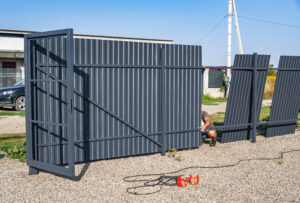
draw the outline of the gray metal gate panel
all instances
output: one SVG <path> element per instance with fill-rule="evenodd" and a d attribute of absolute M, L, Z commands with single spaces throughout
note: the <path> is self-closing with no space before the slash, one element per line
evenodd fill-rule
<path fill-rule="evenodd" d="M 27 152 L 27 162 L 30 167 L 30 173 L 37 173 L 37 169 L 40 169 L 71 177 L 73 177 L 75 172 L 74 167 L 74 148 L 72 103 L 73 95 L 73 32 L 70 28 L 66 30 L 62 30 L 26 35 L 25 38 L 26 101 L 26 107 L 27 111 L 26 116 Z M 54 146 L 42 147 L 46 143 L 50 143 L 57 142 L 62 143 L 63 141 L 67 144 L 64 146 Z M 60 166 L 61 161 L 63 160 L 62 156 L 65 156 L 65 163 L 69 167 Z M 50 64 L 57 64 L 55 67 Z"/>
<path fill-rule="evenodd" d="M 299 107 L 300 89 L 300 56 L 281 56 L 278 68 L 279 69 L 277 74 L 275 87 L 269 121 L 288 120 L 293 120 L 298 118 Z M 289 124 L 278 124 L 274 125 L 270 124 L 268 128 L 266 136 L 269 137 L 294 133 L 296 126 L 296 122 L 293 122 Z M 283 71 L 288 68 L 291 69 L 296 69 L 299 71 Z M 282 71 L 279 70 L 282 69 Z"/>
<path fill-rule="evenodd" d="M 74 118 L 75 162 L 82 162 L 160 152 L 174 147 L 178 149 L 198 147 L 201 143 L 199 133 L 196 129 L 200 124 L 202 80 L 201 59 L 201 46 L 171 45 L 160 44 L 86 39 L 74 39 Z M 47 140 L 45 135 L 39 142 L 39 155 L 40 161 L 61 164 L 67 164 L 66 141 L 65 132 L 60 128 L 54 128 L 51 139 Z M 51 46 L 53 57 L 62 64 L 65 64 L 64 52 L 65 40 L 52 42 Z M 159 143 L 163 143 L 165 138 L 165 148 L 163 149 L 155 143 L 120 121 L 120 119 L 146 134 Z M 65 116 L 65 110 L 60 110 L 56 103 L 52 101 L 51 105 L 57 109 L 57 119 Z M 65 104 L 64 93 L 56 91 L 56 95 L 51 95 Z M 162 116 L 165 112 L 165 126 L 166 136 L 162 136 Z M 98 107 L 103 107 L 118 118 L 115 118 Z M 162 107 L 162 96 L 166 98 L 165 111 Z M 165 81 L 165 94 L 162 94 L 162 81 Z M 165 79 L 162 78 L 162 69 L 165 69 Z M 58 134 L 63 134 L 62 138 L 56 139 Z M 46 61 L 40 61 L 41 65 Z M 40 105 L 47 101 L 43 100 Z M 51 154 L 47 153 L 50 148 Z M 176 66 L 176 68 L 169 67 Z"/>
<path fill-rule="evenodd" d="M 252 114 L 251 116 L 252 108 L 252 84 L 253 80 L 252 76 L 253 74 L 251 70 L 234 70 L 232 76 L 231 84 L 227 104 L 226 112 L 225 116 L 224 125 L 242 124 L 246 124 L 251 123 L 252 119 Z M 221 143 L 230 142 L 242 140 L 246 140 L 250 138 L 251 127 L 237 127 L 224 130 L 223 129 Z M 266 79 L 267 71 L 261 70 L 257 72 L 257 120 L 258 120 L 260 113 Z M 254 55 L 235 55 L 234 67 L 254 67 Z M 269 65 L 270 56 L 266 55 L 258 55 L 258 62 L 257 64 L 258 68 L 267 68 Z"/>

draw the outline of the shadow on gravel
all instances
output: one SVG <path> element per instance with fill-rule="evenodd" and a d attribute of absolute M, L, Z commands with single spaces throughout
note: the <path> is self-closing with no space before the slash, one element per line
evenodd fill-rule
<path fill-rule="evenodd" d="M 79 175 L 74 177 L 74 178 L 71 179 L 75 181 L 80 181 L 81 179 L 85 174 L 89 167 L 91 163 L 86 163 L 83 167 Z"/>
<path fill-rule="evenodd" d="M 70 177 L 54 173 L 55 172 L 45 172 L 51 174 L 55 176 L 67 179 L 74 181 L 80 181 L 85 174 L 89 167 L 91 163 L 86 163 L 81 170 L 80 174 L 79 175 L 74 177 Z M 41 171 L 43 171 L 42 169 Z"/>
<path fill-rule="evenodd" d="M 2 153 L 0 156 L 0 159 L 4 158 L 4 155 Z"/>

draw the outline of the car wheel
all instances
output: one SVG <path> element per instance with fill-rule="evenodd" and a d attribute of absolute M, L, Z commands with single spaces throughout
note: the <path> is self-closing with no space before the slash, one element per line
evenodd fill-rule
<path fill-rule="evenodd" d="M 15 103 L 15 109 L 18 111 L 25 110 L 25 97 L 23 96 L 19 96 L 21 97 L 18 97 Z"/>

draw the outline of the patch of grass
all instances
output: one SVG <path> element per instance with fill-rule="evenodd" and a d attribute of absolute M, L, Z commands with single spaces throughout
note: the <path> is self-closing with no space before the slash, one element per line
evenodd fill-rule
<path fill-rule="evenodd" d="M 258 120 L 263 121 L 269 121 L 270 109 L 272 108 L 269 106 L 262 106 L 260 115 L 260 119 Z M 265 125 L 263 125 L 258 127 L 258 133 L 261 135 L 265 135 L 266 133 L 267 127 L 269 126 Z M 300 128 L 300 121 L 298 121 L 296 127 L 297 129 Z M 298 117 L 300 120 L 300 114 L 299 112 Z"/>
<path fill-rule="evenodd" d="M 26 158 L 26 137 L 25 133 L 17 133 L 15 134 L 1 134 L 0 137 L 0 151 L 2 151 L 6 152 L 6 156 L 10 158 L 17 159 L 18 159 L 23 162 L 25 162 Z"/>
<path fill-rule="evenodd" d="M 218 103 L 223 102 L 227 102 L 227 98 L 214 98 L 208 95 L 202 95 L 202 104 L 205 105 L 218 105 Z"/>
<path fill-rule="evenodd" d="M 224 125 L 225 112 L 217 112 L 217 113 L 210 115 L 212 121 L 215 126 L 220 126 Z M 260 116 L 259 120 L 262 121 L 267 121 L 269 120 L 270 110 L 271 107 L 269 106 L 262 106 L 260 114 Z M 264 135 L 266 134 L 268 125 L 260 125 L 262 126 L 258 126 L 257 131 L 258 135 Z M 221 137 L 222 133 L 222 131 L 217 131 L 218 137 Z M 300 121 L 299 122 L 298 120 L 296 129 L 300 129 Z M 299 112 L 298 117 L 300 120 L 300 114 Z M 207 140 L 206 142 L 208 142 Z"/>
<path fill-rule="evenodd" d="M 20 116 L 25 117 L 25 111 L 8 110 L 0 110 L 0 116 Z"/>
<path fill-rule="evenodd" d="M 173 157 L 173 159 L 176 155 L 177 151 L 175 148 L 172 148 L 168 153 L 168 157 L 171 157 L 169 158 Z"/>
<path fill-rule="evenodd" d="M 217 112 L 217 113 L 210 115 L 211 121 L 213 122 L 214 126 L 220 126 L 224 125 L 225 112 Z M 222 131 L 217 130 L 217 134 L 219 138 L 220 137 L 222 136 Z M 204 139 L 204 143 L 210 143 L 211 139 L 210 138 L 205 140 Z"/>
<path fill-rule="evenodd" d="M 225 112 L 217 112 L 217 113 L 210 115 L 210 117 L 212 121 L 215 126 L 219 126 L 224 124 Z"/>
<path fill-rule="evenodd" d="M 276 74 L 274 75 L 268 75 L 267 77 L 264 93 L 264 99 L 271 99 L 273 98 L 274 88 L 275 88 Z"/>
<path fill-rule="evenodd" d="M 265 121 L 265 122 L 269 121 L 270 109 L 272 107 L 268 106 L 262 106 L 261 109 L 260 118 L 259 116 L 259 121 Z M 259 127 L 258 125 L 257 131 L 258 135 L 266 135 L 267 131 L 268 125 L 260 125 Z"/>
<path fill-rule="evenodd" d="M 179 154 L 174 158 L 178 161 L 182 161 L 183 159 L 183 155 L 181 154 Z"/>
<path fill-rule="evenodd" d="M 220 126 L 224 125 L 225 112 L 217 112 L 217 113 L 210 115 L 212 121 L 215 126 Z M 270 106 L 262 106 L 260 116 L 260 121 L 268 121 L 270 112 Z M 261 126 L 257 128 L 259 129 L 258 130 L 259 134 L 264 134 L 266 131 L 266 126 Z M 217 132 L 218 135 L 222 134 L 220 133 L 222 132 Z"/>
<path fill-rule="evenodd" d="M 172 148 L 168 153 L 168 157 L 171 158 L 173 158 L 178 161 L 182 161 L 183 159 L 183 155 L 178 153 L 177 154 L 177 149 L 176 148 Z M 190 148 L 189 150 L 191 150 Z"/>
<path fill-rule="evenodd" d="M 0 141 L 3 140 L 9 139 L 13 139 L 26 138 L 26 133 L 16 133 L 12 134 L 0 134 Z"/>
<path fill-rule="evenodd" d="M 268 120 L 270 113 L 270 108 L 272 107 L 268 106 L 262 106 L 261 109 L 260 118 L 259 119 L 260 121 L 264 121 Z"/>

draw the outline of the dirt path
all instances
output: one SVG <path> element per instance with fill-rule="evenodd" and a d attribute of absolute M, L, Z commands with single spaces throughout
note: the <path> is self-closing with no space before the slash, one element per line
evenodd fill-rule
<path fill-rule="evenodd" d="M 0 134 L 11 133 L 22 133 L 26 132 L 25 123 L 25 117 L 15 116 L 8 116 L 6 117 L 0 117 Z M 204 105 L 203 104 L 202 109 L 206 111 L 210 114 L 213 114 L 219 112 L 225 112 L 226 107 L 226 103 L 221 103 L 218 105 Z"/>
<path fill-rule="evenodd" d="M 206 111 L 210 114 L 214 114 L 218 112 L 225 112 L 227 103 L 226 102 L 222 102 L 217 105 L 202 105 L 202 110 Z M 272 102 L 272 100 L 263 100 L 262 105 L 265 106 L 270 106 Z"/>
<path fill-rule="evenodd" d="M 15 116 L 8 116 L 6 117 L 0 117 L 0 134 L 13 133 L 22 133 L 26 132 L 25 123 L 25 117 Z"/>
<path fill-rule="evenodd" d="M 210 115 L 213 114 L 217 113 L 218 112 L 225 112 L 226 108 L 226 104 L 228 103 L 225 102 L 223 102 L 217 105 L 202 105 L 202 109 L 203 111 L 207 111 Z"/>
<path fill-rule="evenodd" d="M 22 133 L 26 131 L 25 124 L 25 117 L 13 116 L 8 116 L 6 117 L 0 117 L 0 134 L 9 133 Z M 226 108 L 226 102 L 222 102 L 217 105 L 202 105 L 202 110 L 206 111 L 210 114 L 213 114 L 219 112 L 225 112 Z M 272 100 L 264 100 L 263 102 L 263 106 L 267 105 L 271 105 Z"/>

